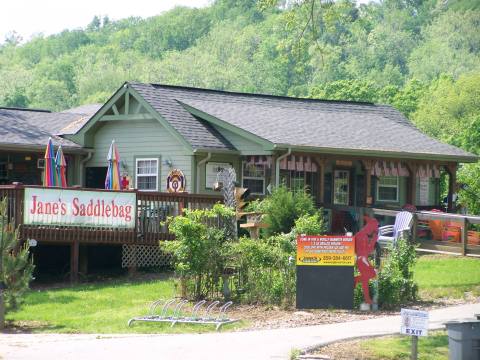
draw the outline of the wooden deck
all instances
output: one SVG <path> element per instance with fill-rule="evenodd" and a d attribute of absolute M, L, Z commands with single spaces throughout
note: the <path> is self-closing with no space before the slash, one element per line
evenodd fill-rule
<path fill-rule="evenodd" d="M 470 225 L 480 225 L 480 216 L 467 215 L 427 211 L 416 211 L 413 216 L 412 241 L 419 244 L 418 250 L 426 252 L 443 253 L 466 256 L 480 256 L 480 246 L 471 242 L 469 231 Z M 452 241 L 452 239 L 434 240 L 431 236 L 420 236 L 423 229 L 428 233 L 430 230 L 428 225 L 430 221 L 436 220 L 446 223 L 448 222 L 456 224 L 455 226 L 458 233 L 458 241 Z M 386 209 L 381 209 L 373 208 L 374 215 L 381 215 L 395 217 L 398 211 Z"/>
<path fill-rule="evenodd" d="M 135 191 L 136 200 L 135 225 L 134 229 L 99 226 L 70 226 L 48 225 L 30 225 L 24 224 L 24 200 L 25 186 L 0 186 L 0 198 L 8 198 L 8 215 L 9 221 L 15 224 L 18 228 L 21 239 L 34 239 L 41 243 L 60 244 L 83 243 L 90 244 L 123 244 L 156 245 L 159 240 L 173 239 L 173 235 L 169 232 L 167 227 L 164 223 L 168 218 L 180 215 L 184 208 L 193 209 L 210 208 L 216 203 L 224 201 L 221 196 L 211 195 L 181 194 L 175 194 L 156 192 L 145 192 Z M 67 191 L 106 191 L 97 189 L 63 189 Z"/>

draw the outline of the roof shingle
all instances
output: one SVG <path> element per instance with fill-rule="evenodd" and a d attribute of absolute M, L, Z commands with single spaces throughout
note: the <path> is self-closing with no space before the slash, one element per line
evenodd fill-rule
<path fill-rule="evenodd" d="M 165 85 L 132 83 L 131 86 L 136 90 L 195 148 L 231 148 L 230 144 L 203 121 L 196 118 L 177 102 L 180 102 L 276 144 L 291 146 L 323 148 L 334 151 L 342 149 L 415 155 L 434 155 L 440 157 L 476 160 L 476 156 L 456 147 L 441 142 L 426 135 L 420 131 L 398 111 L 389 106 L 368 103 L 291 98 L 274 96 L 237 93 Z"/>

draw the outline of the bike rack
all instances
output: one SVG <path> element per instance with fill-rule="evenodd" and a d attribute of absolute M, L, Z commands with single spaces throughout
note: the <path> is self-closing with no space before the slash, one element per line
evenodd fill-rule
<path fill-rule="evenodd" d="M 234 303 L 230 300 L 218 308 L 221 303 L 217 300 L 210 303 L 205 309 L 202 316 L 198 316 L 203 306 L 207 303 L 206 300 L 201 300 L 194 305 L 189 316 L 182 315 L 182 309 L 188 302 L 188 300 L 174 298 L 166 301 L 162 300 L 158 300 L 152 303 L 150 306 L 148 315 L 133 318 L 128 321 L 128 326 L 131 326 L 135 322 L 141 321 L 146 322 L 158 322 L 171 323 L 171 327 L 172 327 L 179 323 L 189 324 L 210 325 L 215 325 L 217 331 L 225 324 L 233 323 L 239 321 L 238 319 L 229 319 L 226 314 L 228 308 Z M 156 310 L 163 302 L 163 306 L 160 315 L 154 313 Z M 217 313 L 215 311 L 218 307 Z"/>

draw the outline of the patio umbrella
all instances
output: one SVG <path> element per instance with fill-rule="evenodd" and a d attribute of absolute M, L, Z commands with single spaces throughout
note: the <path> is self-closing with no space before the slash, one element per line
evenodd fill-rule
<path fill-rule="evenodd" d="M 110 147 L 107 158 L 108 162 L 108 168 L 106 177 L 105 182 L 105 189 L 116 190 L 121 190 L 120 179 L 120 159 L 117 148 L 115 144 L 115 140 L 113 140 Z"/>
<path fill-rule="evenodd" d="M 58 185 L 64 188 L 67 187 L 66 170 L 66 168 L 67 164 L 64 156 L 63 151 L 61 146 L 60 145 L 57 151 L 55 160 L 56 162 L 56 167 L 58 179 Z"/>
<path fill-rule="evenodd" d="M 44 158 L 45 158 L 44 176 L 43 181 L 43 185 L 47 187 L 52 187 L 58 185 L 58 178 L 56 170 L 55 158 L 54 151 L 53 143 L 51 138 L 49 138 Z"/>

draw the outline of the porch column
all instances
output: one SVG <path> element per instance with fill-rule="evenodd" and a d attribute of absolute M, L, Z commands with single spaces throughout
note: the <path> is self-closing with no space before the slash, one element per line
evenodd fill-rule
<path fill-rule="evenodd" d="M 416 201 L 416 187 L 417 171 L 417 167 L 418 167 L 416 163 L 407 163 L 407 167 L 409 171 L 410 174 L 408 182 L 408 191 L 407 202 L 412 205 L 415 205 Z"/>
<path fill-rule="evenodd" d="M 455 188 L 456 184 L 456 180 L 457 164 L 453 163 L 446 166 L 446 169 L 449 175 L 448 194 L 447 199 L 448 203 L 447 210 L 449 212 L 453 212 L 454 210 L 454 202 L 453 195 L 455 194 L 456 190 Z"/>
<path fill-rule="evenodd" d="M 321 157 L 315 157 L 315 162 L 316 162 L 319 169 L 318 170 L 319 179 L 318 180 L 318 196 L 317 201 L 318 203 L 323 205 L 324 203 L 324 189 L 325 169 L 326 159 Z"/>
<path fill-rule="evenodd" d="M 278 156 L 272 154 L 271 157 L 271 167 L 270 182 L 270 186 L 272 191 L 276 184 L 276 160 Z"/>
<path fill-rule="evenodd" d="M 371 192 L 371 171 L 373 167 L 374 161 L 370 160 L 362 160 L 365 171 L 365 202 L 366 206 L 371 206 L 373 203 L 373 198 Z"/>

